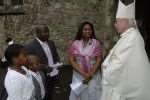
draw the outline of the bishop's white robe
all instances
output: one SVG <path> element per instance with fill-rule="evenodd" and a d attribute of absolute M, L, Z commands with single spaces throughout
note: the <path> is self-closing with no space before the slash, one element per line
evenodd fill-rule
<path fill-rule="evenodd" d="M 150 66 L 147 55 L 145 51 L 144 42 L 142 37 L 137 29 L 133 28 L 130 28 L 122 34 L 121 37 L 117 43 L 110 52 L 104 61 L 102 65 L 103 69 L 103 90 L 102 99 L 100 100 L 150 100 Z"/>

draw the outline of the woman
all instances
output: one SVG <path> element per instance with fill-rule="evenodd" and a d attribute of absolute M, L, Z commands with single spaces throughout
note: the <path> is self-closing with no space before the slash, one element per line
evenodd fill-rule
<path fill-rule="evenodd" d="M 101 79 L 100 66 L 102 54 L 102 49 L 100 43 L 96 38 L 93 25 L 92 24 L 88 22 L 83 22 L 85 23 L 82 23 L 78 30 L 78 32 L 69 50 L 69 58 L 70 62 L 73 67 L 74 71 L 73 72 L 73 76 L 72 83 L 76 83 L 77 79 L 79 81 L 81 81 L 85 84 L 82 86 L 86 85 L 87 87 L 80 93 L 77 95 L 72 89 L 70 96 L 70 100 L 99 100 L 101 96 Z"/>
<path fill-rule="evenodd" d="M 34 87 L 31 79 L 29 74 L 25 68 L 26 67 L 22 67 L 27 64 L 27 55 L 25 51 L 23 46 L 17 44 L 13 44 L 9 46 L 8 47 L 5 52 L 5 56 L 7 61 L 8 61 L 9 65 L 8 71 L 5 78 L 5 87 L 8 94 L 7 100 L 35 100 L 34 97 L 35 97 L 34 94 Z"/>

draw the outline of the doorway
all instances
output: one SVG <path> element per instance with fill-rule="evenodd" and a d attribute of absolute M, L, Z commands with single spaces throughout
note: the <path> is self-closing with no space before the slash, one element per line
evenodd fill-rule
<path fill-rule="evenodd" d="M 149 11 L 150 7 L 148 1 L 149 0 L 136 0 L 136 18 L 138 27 L 143 37 L 144 38 L 146 51 L 149 58 L 150 60 L 150 15 Z"/>

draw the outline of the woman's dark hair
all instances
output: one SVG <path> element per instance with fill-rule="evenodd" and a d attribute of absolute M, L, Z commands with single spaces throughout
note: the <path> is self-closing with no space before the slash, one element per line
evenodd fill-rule
<path fill-rule="evenodd" d="M 95 32 L 93 24 L 87 21 L 82 23 L 81 24 L 78 29 L 77 36 L 76 34 L 75 40 L 80 40 L 84 37 L 82 37 L 83 31 L 83 29 L 85 25 L 89 25 L 90 26 L 92 30 L 92 34 L 91 38 L 92 38 L 96 39 Z"/>
<path fill-rule="evenodd" d="M 9 64 L 13 64 L 12 59 L 19 56 L 22 51 L 24 48 L 25 47 L 19 44 L 13 44 L 9 46 L 8 46 L 5 52 L 5 57 L 7 61 Z"/>

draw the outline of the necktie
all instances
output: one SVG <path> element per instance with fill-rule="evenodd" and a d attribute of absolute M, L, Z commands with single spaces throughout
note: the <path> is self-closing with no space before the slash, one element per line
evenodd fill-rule
<path fill-rule="evenodd" d="M 35 89 L 35 96 L 36 100 L 42 100 L 41 91 L 40 85 L 39 84 L 37 80 L 33 75 L 32 78 Z"/>

